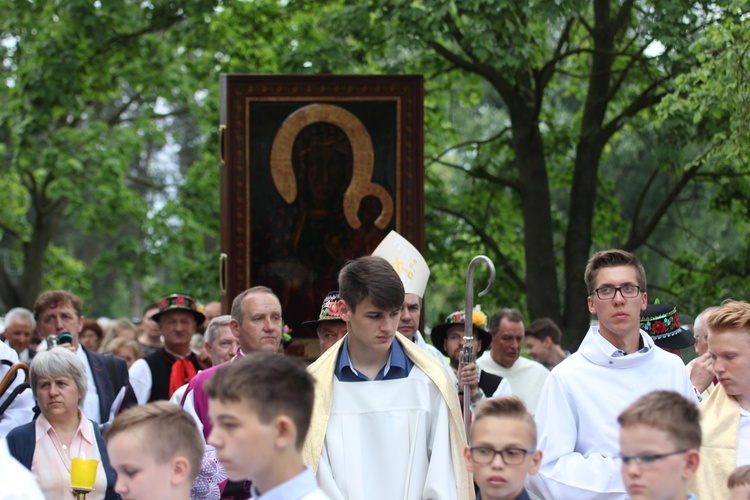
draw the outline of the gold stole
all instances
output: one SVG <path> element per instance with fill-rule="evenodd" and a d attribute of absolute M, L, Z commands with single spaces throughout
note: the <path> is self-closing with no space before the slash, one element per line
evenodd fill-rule
<path fill-rule="evenodd" d="M 727 394 L 725 389 L 721 384 L 717 384 L 708 398 L 698 405 L 701 413 L 702 443 L 700 451 L 701 459 L 697 473 L 690 485 L 692 491 L 702 500 L 719 499 L 723 500 L 730 497 L 727 485 L 727 479 L 729 475 L 736 467 L 736 451 L 740 419 L 740 408 L 738 402 L 732 397 Z"/>
<path fill-rule="evenodd" d="M 397 332 L 396 339 L 401 345 L 405 353 L 438 387 L 448 407 L 450 416 L 450 445 L 458 498 L 473 498 L 474 494 L 473 479 L 466 469 L 463 452 L 467 442 L 459 401 L 455 386 L 447 376 L 443 367 L 411 341 Z M 310 428 L 303 449 L 303 459 L 317 473 L 332 405 L 334 371 L 339 352 L 343 343 L 343 339 L 321 356 L 317 361 L 308 367 L 308 372 L 316 379 L 315 390 L 315 400 Z"/>

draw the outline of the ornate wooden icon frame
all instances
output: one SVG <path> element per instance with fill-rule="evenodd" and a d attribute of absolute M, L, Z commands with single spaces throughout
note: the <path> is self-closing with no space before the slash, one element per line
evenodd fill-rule
<path fill-rule="evenodd" d="M 274 286 L 258 268 L 258 258 L 254 259 L 253 244 L 258 245 L 279 232 L 292 230 L 282 221 L 270 222 L 269 203 L 274 206 L 281 200 L 287 204 L 294 204 L 299 196 L 291 156 L 295 138 L 305 126 L 318 122 L 331 123 L 343 131 L 349 140 L 353 158 L 352 177 L 341 202 L 342 218 L 354 231 L 362 225 L 357 211 L 364 197 L 378 199 L 381 211 L 373 223 L 383 236 L 391 229 L 397 230 L 421 251 L 424 245 L 424 166 L 423 79 L 421 75 L 221 75 L 220 148 L 221 190 L 221 244 L 220 283 L 223 311 L 229 311 L 232 299 L 246 288 L 258 285 Z M 297 318 L 290 322 L 296 337 L 313 337 L 315 333 L 300 327 Z M 324 292 L 315 305 L 306 304 L 303 309 L 319 311 Z"/>

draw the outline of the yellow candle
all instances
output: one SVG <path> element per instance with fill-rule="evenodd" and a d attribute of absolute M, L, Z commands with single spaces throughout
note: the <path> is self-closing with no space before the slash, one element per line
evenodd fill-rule
<path fill-rule="evenodd" d="M 71 483 L 74 488 L 88 489 L 92 489 L 95 482 L 98 465 L 98 460 L 92 459 L 73 458 L 71 468 Z"/>

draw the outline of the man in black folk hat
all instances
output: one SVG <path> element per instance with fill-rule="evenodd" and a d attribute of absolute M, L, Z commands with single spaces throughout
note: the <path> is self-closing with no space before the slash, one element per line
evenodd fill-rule
<path fill-rule="evenodd" d="M 131 368 L 131 377 L 140 403 L 169 399 L 176 389 L 189 382 L 201 368 L 195 355 L 190 348 L 190 340 L 204 320 L 204 315 L 197 310 L 195 301 L 192 297 L 182 294 L 173 293 L 159 300 L 159 312 L 152 317 L 158 324 L 165 345 L 142 360 L 136 361 Z"/>
<path fill-rule="evenodd" d="M 434 344 L 442 354 L 450 359 L 450 365 L 457 377 L 464 346 L 465 312 L 463 310 L 454 312 L 447 316 L 445 322 L 434 327 L 430 333 Z M 481 370 L 473 363 L 466 366 L 465 370 L 470 371 L 473 377 L 464 377 L 464 380 L 472 380 L 468 384 L 471 391 L 471 401 L 474 405 L 482 399 L 498 396 L 507 396 L 512 394 L 509 382 L 502 377 Z M 473 352 L 477 358 L 491 345 L 491 335 L 486 331 L 487 317 L 478 305 L 473 310 L 471 319 L 473 330 Z M 459 386 L 458 390 L 461 396 L 464 386 Z"/>
<path fill-rule="evenodd" d="M 317 320 L 304 321 L 301 325 L 316 331 L 320 344 L 321 354 L 325 353 L 328 349 L 345 336 L 347 332 L 347 328 L 346 324 L 340 315 L 339 302 L 340 299 L 338 291 L 331 291 L 326 296 L 321 307 L 321 311 Z"/>
<path fill-rule="evenodd" d="M 650 335 L 657 347 L 683 358 L 681 350 L 694 345 L 695 339 L 691 332 L 682 325 L 676 307 L 668 304 L 664 304 L 656 303 L 647 305 L 646 309 L 642 310 L 640 314 L 640 318 L 641 329 Z"/>

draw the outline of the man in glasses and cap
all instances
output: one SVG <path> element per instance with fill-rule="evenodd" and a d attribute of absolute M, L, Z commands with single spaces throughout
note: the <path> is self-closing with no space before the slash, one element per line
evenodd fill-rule
<path fill-rule="evenodd" d="M 434 327 L 431 332 L 432 340 L 442 354 L 450 359 L 450 366 L 457 377 L 465 343 L 464 334 L 466 318 L 465 312 L 461 310 L 449 314 L 444 323 Z M 464 368 L 470 368 L 474 376 L 467 384 L 471 391 L 471 401 L 473 405 L 486 398 L 512 395 L 510 383 L 504 378 L 479 369 L 473 363 Z M 492 339 L 487 329 L 487 316 L 477 304 L 472 312 L 470 320 L 472 324 L 473 336 L 473 351 L 478 358 L 489 347 Z M 463 396 L 464 386 L 458 385 L 459 396 Z"/>

